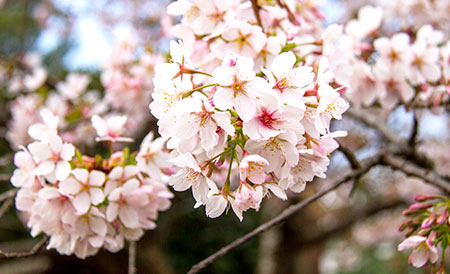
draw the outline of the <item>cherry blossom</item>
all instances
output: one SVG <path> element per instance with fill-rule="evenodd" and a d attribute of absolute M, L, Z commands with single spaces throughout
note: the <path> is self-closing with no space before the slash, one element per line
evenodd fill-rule
<path fill-rule="evenodd" d="M 414 249 L 409 258 L 409 262 L 415 267 L 419 268 L 425 265 L 428 260 L 432 263 L 436 263 L 438 259 L 438 249 L 434 246 L 429 244 L 426 237 L 420 236 L 411 236 L 403 241 L 403 242 L 398 245 L 398 250 L 401 251 L 408 249 Z"/>
<path fill-rule="evenodd" d="M 97 136 L 96 141 L 100 141 L 123 142 L 132 142 L 133 140 L 132 138 L 124 137 L 120 136 L 124 130 L 124 126 L 127 121 L 127 116 L 115 116 L 109 117 L 106 121 L 97 115 L 93 115 L 91 120 L 94 128 L 96 129 L 98 137 Z"/>

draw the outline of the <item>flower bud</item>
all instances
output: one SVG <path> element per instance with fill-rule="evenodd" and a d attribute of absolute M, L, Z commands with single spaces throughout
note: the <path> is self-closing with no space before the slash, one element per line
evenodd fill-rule
<path fill-rule="evenodd" d="M 420 194 L 415 196 L 414 200 L 418 202 L 424 202 L 424 201 L 437 198 L 435 195 L 420 195 Z"/>
<path fill-rule="evenodd" d="M 433 223 L 434 223 L 436 216 L 435 212 L 432 212 L 429 217 L 424 220 L 421 227 L 422 229 L 426 229 L 430 228 Z"/>
<path fill-rule="evenodd" d="M 433 243 L 437 236 L 437 232 L 435 231 L 433 231 L 429 236 L 427 240 L 428 241 L 428 245 L 432 246 L 435 244 Z"/>
<path fill-rule="evenodd" d="M 413 214 L 420 210 L 428 208 L 432 206 L 432 204 L 426 203 L 417 203 L 413 204 L 406 210 L 401 213 L 405 216 L 408 216 Z"/>
<path fill-rule="evenodd" d="M 406 221 L 402 222 L 398 228 L 398 231 L 401 232 L 402 232 L 407 228 L 411 226 L 411 220 L 404 220 Z"/>
<path fill-rule="evenodd" d="M 445 208 L 437 219 L 437 224 L 441 225 L 445 224 L 445 221 L 446 223 L 448 217 L 448 213 L 446 209 Z"/>

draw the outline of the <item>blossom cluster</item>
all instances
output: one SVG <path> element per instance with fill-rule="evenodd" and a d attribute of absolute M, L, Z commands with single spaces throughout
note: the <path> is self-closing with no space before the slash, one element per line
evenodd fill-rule
<path fill-rule="evenodd" d="M 416 32 L 399 32 L 389 37 L 380 35 L 380 27 L 383 21 L 383 10 L 379 7 L 365 6 L 358 11 L 358 18 L 351 20 L 343 27 L 334 25 L 328 28 L 337 39 L 337 43 L 329 43 L 328 48 L 324 55 L 329 56 L 331 61 L 331 66 L 336 72 L 335 82 L 346 88 L 345 96 L 356 106 L 370 106 L 377 103 L 386 108 L 392 109 L 401 103 L 406 104 L 414 103 L 438 106 L 442 102 L 448 102 L 450 93 L 449 76 L 449 52 L 450 42 L 444 40 L 444 31 L 435 29 L 430 25 L 421 26 Z M 330 58 L 337 55 L 337 58 Z"/>
<path fill-rule="evenodd" d="M 329 85 L 327 77 L 332 73 L 327 67 L 327 58 L 319 59 L 315 67 L 298 65 L 296 55 L 290 51 L 284 52 L 275 57 L 269 68 L 260 67 L 261 73 L 257 76 L 252 58 L 231 52 L 224 58 L 222 64 L 209 73 L 198 70 L 188 56 L 182 42 L 171 41 L 170 53 L 172 62 L 155 66 L 153 101 L 150 105 L 151 112 L 158 119 L 159 133 L 168 140 L 168 147 L 172 149 L 170 161 L 181 169 L 168 180 L 177 192 L 191 188 L 196 202 L 195 206 L 206 205 L 206 215 L 213 218 L 220 216 L 229 205 L 242 221 L 242 212 L 251 208 L 258 209 L 263 198 L 270 191 L 282 199 L 287 199 L 285 191 L 289 189 L 298 192 L 303 190 L 307 181 L 311 181 L 315 176 L 324 177 L 329 162 L 328 154 L 337 148 L 337 144 L 333 139 L 341 132 L 329 133 L 330 119 L 339 119 L 348 106 L 337 91 Z"/>
<path fill-rule="evenodd" d="M 115 44 L 110 57 L 105 64 L 101 77 L 102 88 L 104 91 L 89 88 L 93 81 L 87 74 L 77 73 L 69 73 L 63 81 L 57 82 L 52 79 L 47 79 L 47 71 L 42 67 L 39 55 L 34 53 L 25 55 L 21 62 L 26 69 L 14 69 L 10 80 L 6 81 L 8 93 L 14 99 L 11 103 L 11 110 L 12 118 L 9 122 L 7 137 L 13 148 L 27 144 L 32 141 L 27 133 L 28 127 L 35 123 L 40 121 L 39 116 L 40 111 L 45 108 L 50 110 L 59 117 L 59 123 L 60 135 L 62 139 L 77 145 L 94 145 L 95 131 L 90 122 L 91 116 L 100 115 L 108 118 L 119 115 L 128 117 L 124 128 L 132 136 L 143 134 L 141 125 L 149 121 L 150 117 L 146 111 L 148 103 L 151 99 L 153 70 L 154 65 L 163 62 L 162 56 L 149 50 L 136 57 L 138 49 L 138 42 L 130 38 L 126 40 L 120 40 Z M 0 63 L 0 75 L 3 68 Z M 0 85 L 2 80 L 0 76 Z"/>
<path fill-rule="evenodd" d="M 449 246 L 450 222 L 450 211 L 449 200 L 446 196 L 428 195 L 417 195 L 415 199 L 417 203 L 412 205 L 402 213 L 407 219 L 400 226 L 398 231 L 407 231 L 406 238 L 398 247 L 398 251 L 402 251 L 408 249 L 413 249 L 409 259 L 409 263 L 418 268 L 425 266 L 428 263 L 434 266 L 435 272 L 438 266 L 440 256 L 444 254 Z M 445 262 L 441 260 L 438 272 L 445 273 Z"/>
<path fill-rule="evenodd" d="M 32 125 L 27 132 L 35 140 L 15 154 L 14 162 L 17 167 L 10 182 L 19 189 L 16 199 L 16 208 L 23 213 L 32 236 L 44 233 L 50 237 L 47 249 L 54 248 L 61 254 L 74 254 L 78 257 L 83 258 L 96 254 L 102 246 L 113 253 L 123 248 L 125 240 L 136 240 L 143 236 L 143 229 L 155 229 L 158 212 L 170 208 L 172 195 L 167 186 L 167 176 L 163 170 L 164 165 L 158 166 L 159 162 L 164 162 L 167 153 L 163 148 L 164 141 L 160 139 L 153 140 L 152 133 L 143 142 L 140 151 L 131 155 L 127 149 L 114 153 L 105 159 L 98 155 L 94 158 L 82 155 L 71 143 L 63 142 L 57 131 L 59 118 L 46 108 L 40 112 L 44 122 Z M 121 132 L 115 123 L 112 127 L 99 117 L 94 116 L 93 122 L 101 140 L 120 141 L 125 137 L 116 136 Z M 116 121 L 122 117 L 112 117 Z"/>

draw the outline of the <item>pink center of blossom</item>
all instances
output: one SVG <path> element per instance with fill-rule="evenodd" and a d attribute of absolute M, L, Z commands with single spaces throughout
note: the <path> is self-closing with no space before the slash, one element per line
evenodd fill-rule
<path fill-rule="evenodd" d="M 211 116 L 211 112 L 207 111 L 204 105 L 202 105 L 202 112 L 197 113 L 197 115 L 200 120 L 200 125 L 202 126 L 210 120 Z"/>
<path fill-rule="evenodd" d="M 113 131 L 109 131 L 107 134 L 107 136 L 111 138 L 111 139 L 115 139 L 119 137 L 119 134 L 118 133 Z"/>
<path fill-rule="evenodd" d="M 282 91 L 288 87 L 288 84 L 286 78 L 283 78 L 279 80 L 276 83 L 276 88 L 277 88 L 281 91 Z"/>
<path fill-rule="evenodd" d="M 270 111 L 266 108 L 262 108 L 261 111 L 261 112 L 258 116 L 258 118 L 261 124 L 266 127 L 273 130 L 275 129 L 274 126 L 278 125 L 278 124 L 283 121 L 279 118 L 275 116 L 275 112 L 276 114 L 277 110 Z"/>

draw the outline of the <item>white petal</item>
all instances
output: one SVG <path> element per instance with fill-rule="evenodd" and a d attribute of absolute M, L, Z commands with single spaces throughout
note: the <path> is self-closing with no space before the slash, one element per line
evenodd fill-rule
<path fill-rule="evenodd" d="M 247 96 L 243 95 L 237 95 L 235 103 L 235 107 L 236 111 L 240 117 L 244 122 L 247 122 L 251 120 L 254 116 L 256 112 L 256 108 L 254 100 L 253 100 Z"/>
<path fill-rule="evenodd" d="M 43 161 L 34 169 L 33 173 L 37 175 L 46 175 L 50 173 L 54 170 L 55 166 L 55 163 L 52 161 Z"/>
<path fill-rule="evenodd" d="M 140 184 L 139 180 L 135 179 L 137 178 L 133 178 L 129 180 L 122 186 L 122 194 L 125 195 L 131 194 L 134 191 L 139 188 Z"/>
<path fill-rule="evenodd" d="M 123 225 L 124 225 L 129 228 L 138 228 L 139 226 L 139 217 L 137 213 L 132 207 L 126 206 L 121 206 L 119 210 L 119 218 Z"/>
<path fill-rule="evenodd" d="M 84 191 L 80 193 L 72 200 L 72 203 L 76 210 L 78 215 L 82 215 L 86 213 L 89 209 L 91 202 L 90 196 L 89 195 L 87 191 Z"/>
<path fill-rule="evenodd" d="M 96 170 L 92 170 L 89 174 L 89 185 L 98 187 L 102 186 L 105 181 L 106 177 L 105 173 Z"/>
<path fill-rule="evenodd" d="M 217 67 L 212 73 L 213 76 L 215 81 L 220 85 L 225 86 L 231 86 L 234 82 L 234 72 L 233 68 L 224 66 L 219 66 L 221 67 Z"/>
<path fill-rule="evenodd" d="M 72 173 L 77 180 L 85 184 L 87 184 L 88 180 L 89 173 L 87 169 L 77 168 L 73 170 Z"/>
<path fill-rule="evenodd" d="M 278 198 L 285 200 L 287 200 L 287 198 L 286 194 L 278 185 L 274 184 L 264 184 L 264 186 L 271 190 Z"/>
<path fill-rule="evenodd" d="M 47 144 L 40 142 L 35 142 L 28 145 L 28 149 L 33 156 L 39 161 L 47 159 L 51 157 L 52 156 L 52 152 Z"/>
<path fill-rule="evenodd" d="M 409 259 L 411 263 L 414 267 L 419 268 L 425 265 L 428 259 L 426 250 L 422 249 L 414 249 L 409 258 Z"/>
<path fill-rule="evenodd" d="M 92 125 L 96 130 L 98 136 L 102 137 L 107 135 L 107 126 L 105 121 L 97 115 L 94 115 L 91 119 Z"/>
<path fill-rule="evenodd" d="M 226 88 L 218 87 L 215 93 L 214 92 L 213 102 L 216 107 L 222 110 L 225 110 L 233 108 L 234 102 L 233 92 L 230 88 Z"/>
<path fill-rule="evenodd" d="M 62 159 L 67 160 L 65 161 L 71 160 L 75 153 L 75 148 L 72 144 L 66 143 L 64 143 L 62 147 L 62 149 L 60 155 Z"/>
<path fill-rule="evenodd" d="M 71 169 L 69 162 L 65 161 L 58 161 L 56 165 L 55 173 L 56 179 L 60 181 L 64 180 L 70 175 Z"/>
<path fill-rule="evenodd" d="M 97 234 L 103 236 L 105 236 L 107 231 L 107 226 L 103 219 L 94 217 L 91 217 L 89 220 L 89 225 L 91 230 Z"/>
<path fill-rule="evenodd" d="M 209 199 L 206 204 L 206 215 L 211 218 L 215 218 L 218 217 L 223 214 L 227 206 L 228 202 L 222 195 L 217 195 L 210 198 Z"/>
<path fill-rule="evenodd" d="M 78 193 L 81 189 L 81 185 L 80 184 L 77 180 L 72 177 L 70 177 L 65 180 L 61 181 L 58 186 L 60 191 L 65 194 L 74 195 Z"/>
<path fill-rule="evenodd" d="M 91 201 L 93 205 L 97 205 L 103 202 L 105 198 L 105 196 L 103 192 L 100 188 L 93 187 L 89 189 L 89 193 Z"/>
<path fill-rule="evenodd" d="M 119 205 L 116 203 L 110 202 L 108 205 L 106 212 L 106 218 L 108 222 L 111 222 L 117 217 L 118 213 Z"/>

